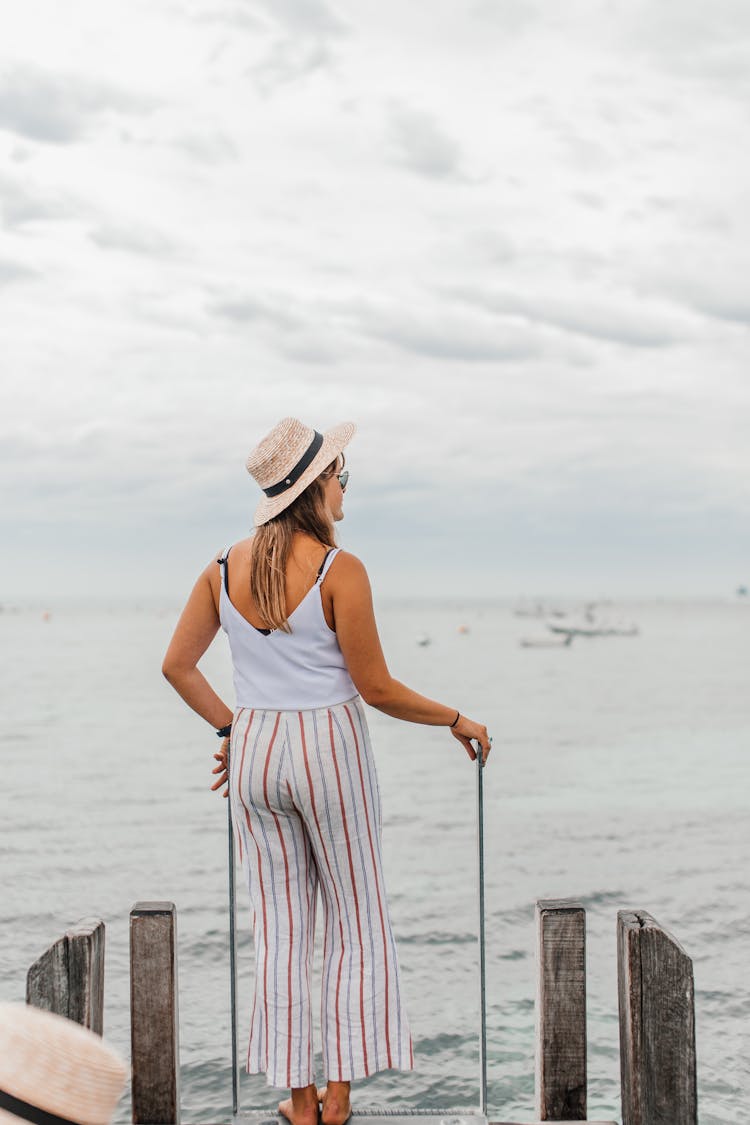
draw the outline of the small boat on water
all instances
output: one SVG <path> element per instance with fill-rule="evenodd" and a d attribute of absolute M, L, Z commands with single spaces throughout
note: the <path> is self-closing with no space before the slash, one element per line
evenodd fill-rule
<path fill-rule="evenodd" d="M 526 648 L 559 648 L 568 647 L 572 644 L 574 633 L 569 633 L 563 637 L 549 637 L 545 636 L 526 638 L 521 638 L 519 642 L 520 646 Z"/>
<path fill-rule="evenodd" d="M 575 636 L 637 636 L 640 631 L 637 624 L 630 622 L 609 621 L 602 619 L 597 620 L 594 616 L 587 616 L 584 620 L 574 621 L 547 622 L 547 628 L 554 633 Z"/>
<path fill-rule="evenodd" d="M 431 638 L 425 633 L 421 633 L 416 639 L 417 645 L 421 647 L 428 647 L 431 643 Z"/>

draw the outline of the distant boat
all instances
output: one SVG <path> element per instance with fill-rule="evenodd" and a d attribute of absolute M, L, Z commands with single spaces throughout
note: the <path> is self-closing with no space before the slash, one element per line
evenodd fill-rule
<path fill-rule="evenodd" d="M 598 620 L 588 612 L 584 620 L 576 621 L 547 622 L 547 627 L 551 632 L 561 634 L 587 636 L 633 636 L 638 635 L 640 631 L 638 625 L 634 623 L 609 622 L 602 619 Z"/>
<path fill-rule="evenodd" d="M 530 648 L 556 648 L 569 647 L 572 643 L 574 634 L 570 632 L 561 638 L 557 637 L 546 637 L 522 638 L 519 643 L 521 647 Z"/>
<path fill-rule="evenodd" d="M 417 637 L 416 642 L 418 646 L 425 647 L 431 645 L 431 639 L 426 633 L 422 633 Z"/>
<path fill-rule="evenodd" d="M 737 588 L 736 593 L 738 597 L 747 597 L 749 592 L 748 587 L 744 585 L 741 585 Z"/>

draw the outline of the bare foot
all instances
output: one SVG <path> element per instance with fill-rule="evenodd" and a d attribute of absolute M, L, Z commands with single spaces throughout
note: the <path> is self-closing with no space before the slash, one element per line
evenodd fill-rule
<path fill-rule="evenodd" d="M 329 1081 L 327 1085 L 318 1091 L 318 1097 L 322 1104 L 321 1118 L 323 1125 L 344 1125 L 351 1115 L 350 1088 L 350 1082 Z"/>
<path fill-rule="evenodd" d="M 286 1118 L 294 1125 L 318 1125 L 319 1115 L 318 1093 L 314 1084 L 303 1088 L 292 1089 L 290 1098 L 280 1102 L 278 1108 L 279 1114 Z"/>

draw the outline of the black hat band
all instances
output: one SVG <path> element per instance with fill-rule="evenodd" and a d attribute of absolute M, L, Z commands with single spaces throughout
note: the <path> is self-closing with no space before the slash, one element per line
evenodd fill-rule
<path fill-rule="evenodd" d="M 30 1122 L 34 1125 L 75 1125 L 70 1119 L 57 1116 L 21 1099 L 15 1097 L 0 1088 L 0 1108 L 12 1115 Z"/>
<path fill-rule="evenodd" d="M 314 431 L 314 437 L 310 445 L 302 457 L 281 482 L 262 490 L 268 498 L 273 498 L 284 493 L 295 484 L 314 459 L 321 447 L 324 439 L 321 433 Z"/>

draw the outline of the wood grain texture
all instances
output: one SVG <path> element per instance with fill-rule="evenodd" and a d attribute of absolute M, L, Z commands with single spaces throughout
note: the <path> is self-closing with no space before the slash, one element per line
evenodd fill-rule
<path fill-rule="evenodd" d="M 132 1094 L 132 1121 L 141 1125 L 178 1125 L 180 1120 L 176 913 L 175 904 L 167 902 L 139 902 L 132 908 L 130 917 Z"/>
<path fill-rule="evenodd" d="M 86 918 L 80 921 L 52 945 L 31 966 L 27 975 L 26 999 L 28 1004 L 66 1017 L 102 1035 L 103 1027 L 105 925 L 99 918 Z"/>
<path fill-rule="evenodd" d="M 619 911 L 618 916 L 618 995 L 619 1003 L 622 1105 L 623 1125 L 697 1125 L 697 1094 L 693 970 L 691 960 L 673 936 L 666 931 L 645 911 Z"/>
<path fill-rule="evenodd" d="M 586 1034 L 586 923 L 584 907 L 574 900 L 538 900 L 536 908 L 537 946 L 536 1066 L 536 1113 L 541 1121 L 586 1121 L 587 1105 Z"/>

